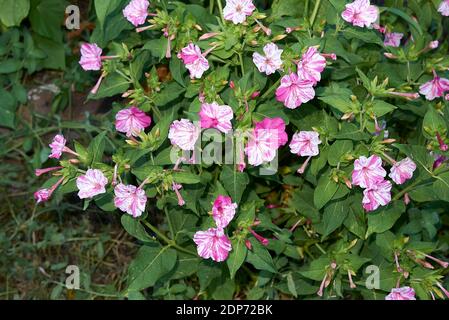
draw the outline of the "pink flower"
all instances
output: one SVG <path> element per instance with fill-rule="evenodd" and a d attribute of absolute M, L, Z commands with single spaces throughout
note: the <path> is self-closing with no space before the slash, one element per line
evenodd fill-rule
<path fill-rule="evenodd" d="M 396 163 L 392 166 L 389 176 L 396 184 L 402 184 L 409 179 L 411 179 L 413 175 L 413 173 L 416 169 L 416 164 L 408 157 Z"/>
<path fill-rule="evenodd" d="M 203 73 L 209 68 L 209 64 L 207 60 L 203 55 L 200 48 L 192 43 L 183 48 L 178 54 L 178 58 L 183 60 L 183 62 L 190 73 L 190 77 L 198 79 L 202 77 Z"/>
<path fill-rule="evenodd" d="M 42 202 L 45 202 L 49 200 L 52 194 L 61 183 L 63 182 L 64 178 L 62 177 L 51 187 L 48 190 L 47 188 L 41 189 L 37 191 L 34 193 L 34 197 L 36 201 L 37 205 L 38 204 Z"/>
<path fill-rule="evenodd" d="M 147 115 L 141 110 L 136 107 L 132 106 L 132 107 L 125 109 L 121 110 L 116 114 L 115 119 L 116 119 L 115 126 L 117 131 L 125 133 L 127 137 L 134 136 L 138 136 L 140 132 L 151 124 L 151 117 Z"/>
<path fill-rule="evenodd" d="M 66 140 L 63 135 L 62 135 L 59 134 L 54 137 L 52 143 L 48 145 L 51 149 L 51 153 L 48 158 L 52 158 L 59 159 L 64 151 L 65 151 L 65 148 Z"/>
<path fill-rule="evenodd" d="M 199 129 L 190 121 L 186 119 L 179 120 L 175 120 L 170 126 L 168 137 L 173 145 L 177 146 L 183 150 L 193 150 L 200 133 Z"/>
<path fill-rule="evenodd" d="M 246 16 L 250 16 L 256 8 L 252 2 L 252 0 L 226 0 L 226 5 L 223 11 L 223 15 L 225 19 L 231 21 L 235 24 L 243 23 L 246 19 Z"/>
<path fill-rule="evenodd" d="M 136 27 L 145 23 L 146 17 L 147 19 L 148 13 L 149 1 L 145 0 L 133 0 L 123 9 L 123 14 L 129 22 L 130 22 Z"/>
<path fill-rule="evenodd" d="M 301 59 L 298 64 L 297 75 L 298 73 L 299 78 L 303 80 L 307 80 L 312 81 L 314 85 L 321 80 L 321 74 L 325 68 L 326 64 L 326 58 L 319 53 L 316 47 L 309 47 L 305 53 L 303 54 Z"/>
<path fill-rule="evenodd" d="M 285 145 L 288 140 L 288 137 L 285 131 L 285 122 L 280 118 L 265 118 L 263 121 L 256 123 L 244 152 L 248 155 L 248 163 L 255 166 L 260 165 L 265 162 L 271 161 L 275 158 L 277 150 L 280 146 Z"/>
<path fill-rule="evenodd" d="M 420 86 L 420 90 L 419 92 L 423 95 L 425 95 L 426 99 L 431 101 L 435 99 L 436 98 L 444 96 L 444 92 L 449 90 L 449 80 L 444 78 L 440 78 L 436 73 L 437 72 L 433 71 L 434 75 L 434 79 L 429 81 L 424 84 Z"/>
<path fill-rule="evenodd" d="M 300 79 L 298 75 L 294 73 L 290 73 L 289 75 L 286 75 L 281 78 L 281 85 L 277 88 L 276 93 L 276 99 L 284 104 L 287 108 L 294 109 L 300 106 L 301 104 L 311 100 L 314 98 L 315 94 L 314 87 L 313 89 L 314 82 L 308 80 L 304 80 Z"/>
<path fill-rule="evenodd" d="M 440 4 L 438 10 L 443 16 L 449 16 L 449 0 L 443 0 Z"/>
<path fill-rule="evenodd" d="M 371 5 L 369 0 L 355 0 L 354 2 L 346 5 L 346 9 L 342 13 L 342 18 L 346 21 L 351 23 L 355 26 L 364 27 L 370 27 L 373 23 L 377 21 L 379 14 L 378 7 Z"/>
<path fill-rule="evenodd" d="M 290 145 L 291 152 L 300 156 L 315 156 L 319 154 L 319 149 L 318 145 L 321 144 L 318 133 L 314 131 L 301 131 L 294 134 L 291 141 L 289 147 Z"/>
<path fill-rule="evenodd" d="M 273 118 L 265 118 L 261 121 L 255 123 L 255 130 L 257 135 L 262 136 L 261 131 L 265 131 L 270 134 L 276 149 L 277 149 L 281 146 L 285 145 L 288 141 L 288 136 L 285 131 L 286 126 L 284 120 L 278 117 Z"/>
<path fill-rule="evenodd" d="M 352 173 L 352 183 L 363 188 L 371 187 L 370 186 L 379 182 L 383 181 L 386 175 L 386 171 L 382 168 L 382 162 L 381 158 L 375 155 L 373 155 L 368 158 L 362 156 L 354 161 L 354 169 Z"/>
<path fill-rule="evenodd" d="M 390 293 L 385 298 L 385 300 L 416 300 L 415 296 L 415 292 L 413 288 L 406 286 L 405 287 L 397 288 L 393 288 Z"/>
<path fill-rule="evenodd" d="M 108 182 L 107 178 L 106 178 L 101 170 L 95 169 L 88 169 L 85 175 L 79 176 L 76 181 L 76 184 L 79 190 L 78 195 L 80 199 L 91 198 L 95 196 L 106 192 L 105 186 Z"/>
<path fill-rule="evenodd" d="M 256 52 L 253 53 L 253 61 L 257 67 L 260 72 L 264 72 L 268 75 L 273 74 L 276 70 L 281 69 L 282 65 L 281 55 L 283 51 L 282 49 L 279 49 L 277 45 L 273 43 L 269 43 L 264 46 L 263 50 L 265 55 L 264 56 Z"/>
<path fill-rule="evenodd" d="M 403 34 L 401 33 L 396 33 L 392 32 L 394 33 L 387 33 L 385 34 L 384 43 L 385 46 L 398 47 L 400 46 L 401 39 L 403 38 Z"/>
<path fill-rule="evenodd" d="M 387 180 L 382 180 L 384 181 L 377 182 L 366 188 L 363 193 L 364 195 L 362 202 L 363 208 L 367 211 L 372 211 L 376 210 L 380 206 L 384 206 L 388 204 L 391 200 L 391 192 L 392 184 Z"/>
<path fill-rule="evenodd" d="M 222 195 L 218 195 L 218 196 L 214 202 L 212 210 L 213 217 L 218 228 L 225 228 L 230 222 L 234 217 L 237 206 L 237 204 L 232 202 L 231 197 Z"/>
<path fill-rule="evenodd" d="M 229 253 L 232 249 L 231 243 L 228 237 L 224 234 L 223 229 L 217 228 L 210 228 L 206 231 L 200 231 L 196 232 L 193 239 L 197 246 L 197 251 L 200 256 L 205 259 L 212 258 L 213 261 L 220 262 L 225 261 L 227 258 Z"/>
<path fill-rule="evenodd" d="M 145 208 L 147 198 L 144 190 L 133 185 L 125 185 L 121 183 L 114 188 L 115 199 L 114 197 L 114 205 L 122 211 L 127 213 L 131 215 L 135 218 L 141 216 Z"/>
<path fill-rule="evenodd" d="M 49 200 L 51 196 L 51 190 L 47 189 L 40 189 L 34 193 L 34 197 L 37 203 L 45 202 Z"/>
<path fill-rule="evenodd" d="M 179 191 L 182 187 L 182 185 L 174 182 L 172 184 L 172 189 L 175 193 L 177 197 L 179 206 L 183 206 L 185 203 L 185 201 L 182 196 L 180 192 Z"/>
<path fill-rule="evenodd" d="M 86 43 L 81 46 L 80 52 L 81 50 L 81 58 L 79 62 L 79 63 L 83 69 L 87 71 L 90 70 L 100 70 L 102 66 L 101 58 L 102 50 L 96 43 L 91 44 L 87 43 Z"/>
<path fill-rule="evenodd" d="M 35 175 L 38 176 L 39 176 L 46 173 L 56 170 L 62 169 L 64 167 L 60 166 L 55 166 L 57 167 L 53 167 L 37 169 L 35 171 Z"/>
<path fill-rule="evenodd" d="M 201 109 L 199 113 L 201 125 L 202 128 L 215 128 L 226 134 L 232 128 L 231 120 L 233 119 L 233 112 L 232 108 L 226 105 L 220 105 L 215 102 L 211 103 L 204 103 L 201 105 Z"/>

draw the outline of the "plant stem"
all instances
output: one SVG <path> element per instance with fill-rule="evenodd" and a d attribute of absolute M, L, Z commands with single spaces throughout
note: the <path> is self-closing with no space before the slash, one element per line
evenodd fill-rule
<path fill-rule="evenodd" d="M 280 82 L 280 79 L 274 83 L 261 97 L 260 100 L 262 101 L 277 88 Z"/>
<path fill-rule="evenodd" d="M 146 226 L 168 245 L 172 247 L 173 247 L 179 251 L 195 256 L 197 256 L 197 254 L 196 253 L 184 248 L 177 245 L 175 241 L 168 238 L 155 227 L 147 221 L 142 221 L 144 224 Z"/>
<path fill-rule="evenodd" d="M 223 14 L 223 9 L 222 5 L 221 0 L 217 0 L 218 10 L 219 8 L 220 16 L 223 24 L 224 26 L 225 22 Z"/>
<path fill-rule="evenodd" d="M 318 12 L 321 2 L 321 0 L 316 0 L 315 4 L 310 20 L 310 28 L 313 28 L 313 25 L 315 21 L 316 16 Z"/>

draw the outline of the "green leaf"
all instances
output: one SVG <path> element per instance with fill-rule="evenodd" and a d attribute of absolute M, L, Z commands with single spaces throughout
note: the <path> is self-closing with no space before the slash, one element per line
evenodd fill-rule
<path fill-rule="evenodd" d="M 446 172 L 437 176 L 436 177 L 436 181 L 433 186 L 433 190 L 435 194 L 439 199 L 444 201 L 449 202 L 449 172 Z"/>
<path fill-rule="evenodd" d="M 124 78 L 120 75 L 116 73 L 114 73 L 107 76 L 103 81 L 97 93 L 95 94 L 90 93 L 88 98 L 95 99 L 101 99 L 106 97 L 110 97 L 125 92 L 129 88 L 130 84 L 128 80 Z"/>
<path fill-rule="evenodd" d="M 101 0 L 95 0 L 95 9 L 97 17 L 100 23 L 101 28 L 103 28 L 107 17 L 110 14 L 118 7 L 122 4 L 122 0 L 107 0 L 109 1 Z"/>
<path fill-rule="evenodd" d="M 338 201 L 332 203 L 325 207 L 323 217 L 324 232 L 322 235 L 322 240 L 342 225 L 348 214 L 347 201 Z"/>
<path fill-rule="evenodd" d="M 195 184 L 200 182 L 200 177 L 196 174 L 185 171 L 180 171 L 176 172 L 173 172 L 172 176 L 175 182 L 183 184 Z"/>
<path fill-rule="evenodd" d="M 338 95 L 335 94 L 319 97 L 319 101 L 320 100 L 329 105 L 335 108 L 343 113 L 348 113 L 352 111 L 350 98 L 342 95 Z"/>
<path fill-rule="evenodd" d="M 231 166 L 224 166 L 220 176 L 220 180 L 234 202 L 239 203 L 246 188 L 249 183 L 249 178 L 247 174 L 242 172 L 239 172 Z"/>
<path fill-rule="evenodd" d="M 329 257 L 324 256 L 322 256 L 317 259 L 313 260 L 312 261 L 309 266 L 304 267 L 300 269 L 299 274 L 309 279 L 311 279 L 317 281 L 322 281 L 323 278 L 326 270 L 326 267 L 330 265 L 331 262 Z"/>
<path fill-rule="evenodd" d="M 6 74 L 16 72 L 21 69 L 22 65 L 21 61 L 16 59 L 6 59 L 2 61 L 0 61 L 0 74 Z"/>
<path fill-rule="evenodd" d="M 368 219 L 368 225 L 367 232 L 365 238 L 374 233 L 382 233 L 392 228 L 395 223 L 405 211 L 405 207 L 404 202 L 400 200 L 392 203 L 386 207 L 382 207 L 374 212 L 367 213 Z"/>
<path fill-rule="evenodd" d="M 17 105 L 17 104 L 13 96 L 7 91 L 2 88 L 0 88 L 0 126 L 3 126 L 15 129 L 15 112 Z"/>
<path fill-rule="evenodd" d="M 176 56 L 172 56 L 170 60 L 169 68 L 174 80 L 180 84 L 181 86 L 186 87 L 183 76 L 186 70 L 183 64 L 180 59 Z"/>
<path fill-rule="evenodd" d="M 229 255 L 228 259 L 226 260 L 229 270 L 231 279 L 233 279 L 236 273 L 243 263 L 245 261 L 247 253 L 247 249 L 244 243 L 246 241 L 241 237 L 237 239 L 232 240 L 232 250 Z"/>
<path fill-rule="evenodd" d="M 103 154 L 104 153 L 105 143 L 106 131 L 103 131 L 94 138 L 91 142 L 88 147 L 88 164 L 91 165 L 94 163 L 103 161 L 102 160 Z"/>
<path fill-rule="evenodd" d="M 340 163 L 341 159 L 341 157 L 347 153 L 351 152 L 353 149 L 353 142 L 350 140 L 337 140 L 330 146 L 328 154 L 328 161 L 331 166 L 336 166 Z"/>
<path fill-rule="evenodd" d="M 276 273 L 277 271 L 271 256 L 267 249 L 254 238 L 251 238 L 250 241 L 252 245 L 252 249 L 247 251 L 247 256 L 246 261 L 252 264 L 256 269 L 263 270 L 273 273 Z"/>
<path fill-rule="evenodd" d="M 334 195 L 337 191 L 339 185 L 328 176 L 330 175 L 325 173 L 321 176 L 315 189 L 314 196 L 314 204 L 317 209 L 321 209 L 323 207 L 332 199 Z"/>
<path fill-rule="evenodd" d="M 0 0 L 0 20 L 6 27 L 19 26 L 21 22 L 28 14 L 30 7 L 30 0 Z"/>
<path fill-rule="evenodd" d="M 139 291 L 152 286 L 161 278 L 173 269 L 177 260 L 177 255 L 176 251 L 168 246 L 162 247 L 158 245 L 153 246 L 142 246 L 139 250 L 136 257 L 129 266 L 128 272 L 129 282 L 128 291 Z"/>
<path fill-rule="evenodd" d="M 382 7 L 382 10 L 384 10 L 392 13 L 402 18 L 407 22 L 414 28 L 415 28 L 417 32 L 421 35 L 423 34 L 423 32 L 418 22 L 404 12 L 399 9 L 392 7 Z"/>
<path fill-rule="evenodd" d="M 396 109 L 396 106 L 393 105 L 388 103 L 381 100 L 375 100 L 373 104 L 373 111 L 377 117 L 380 117 L 391 112 Z"/>
<path fill-rule="evenodd" d="M 29 17 L 33 31 L 44 37 L 51 39 L 57 42 L 61 42 L 62 47 L 62 37 L 61 20 L 64 15 L 67 2 L 59 0 L 31 0 L 31 5 Z"/>
<path fill-rule="evenodd" d="M 139 219 L 134 218 L 131 216 L 127 214 L 123 214 L 121 217 L 121 223 L 125 230 L 131 235 L 137 239 L 144 242 L 148 242 L 149 241 L 154 242 L 154 239 L 148 235 L 141 223 Z"/>
<path fill-rule="evenodd" d="M 429 105 L 428 109 L 424 117 L 423 122 L 423 134 L 426 138 L 430 139 L 434 139 L 435 138 L 433 134 L 437 132 L 441 133 L 446 131 L 447 127 L 443 117 L 438 113 L 432 105 Z"/>

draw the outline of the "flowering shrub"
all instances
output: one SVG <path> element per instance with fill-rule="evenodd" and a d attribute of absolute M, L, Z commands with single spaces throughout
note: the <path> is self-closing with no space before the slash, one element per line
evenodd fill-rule
<path fill-rule="evenodd" d="M 412 0 L 398 8 L 398 1 L 386 1 L 381 5 L 362 0 L 349 3 L 343 0 L 318 1 L 279 0 L 266 7 L 254 0 L 205 1 L 205 6 L 164 1 L 120 0 L 111 2 L 95 1 L 98 23 L 89 43 L 82 44 L 80 66 L 99 77 L 89 96 L 93 99 L 122 95 L 113 105 L 111 126 L 95 137 L 87 147 L 58 134 L 50 144 L 51 158 L 59 159 L 59 165 L 37 171 L 38 175 L 52 171 L 54 176 L 34 195 L 39 203 L 49 200 L 54 192 L 77 192 L 85 207 L 91 205 L 121 214 L 123 227 L 143 245 L 128 270 L 128 286 L 122 293 L 127 298 L 172 297 L 208 299 L 306 297 L 327 297 L 401 300 L 449 298 L 444 276 L 448 265 L 444 258 L 448 251 L 447 204 L 449 200 L 448 137 L 449 64 L 447 34 L 449 1 Z"/>

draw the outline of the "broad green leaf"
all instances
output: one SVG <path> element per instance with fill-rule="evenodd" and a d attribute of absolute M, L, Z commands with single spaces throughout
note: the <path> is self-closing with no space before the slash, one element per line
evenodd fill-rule
<path fill-rule="evenodd" d="M 246 187 L 249 183 L 249 179 L 247 174 L 243 172 L 239 172 L 232 166 L 224 166 L 220 176 L 220 180 L 227 191 L 231 197 L 233 201 L 239 204 Z"/>
<path fill-rule="evenodd" d="M 0 0 L 0 21 L 7 27 L 19 26 L 21 22 L 28 14 L 30 7 L 30 0 Z"/>
<path fill-rule="evenodd" d="M 436 180 L 433 186 L 433 191 L 437 197 L 441 200 L 448 202 L 449 202 L 449 172 L 447 172 L 436 176 Z"/>
<path fill-rule="evenodd" d="M 154 286 L 155 283 L 165 275 L 171 271 L 175 265 L 177 260 L 177 254 L 175 250 L 167 246 L 162 247 L 158 245 L 152 246 L 147 246 L 145 245 L 140 248 L 135 259 L 131 263 L 128 270 L 128 291 L 140 291 L 149 287 Z"/>
<path fill-rule="evenodd" d="M 245 261 L 247 253 L 247 249 L 245 245 L 245 240 L 241 237 L 237 239 L 232 240 L 232 250 L 229 255 L 226 261 L 229 269 L 231 279 L 233 279 L 236 273 L 243 263 Z"/>
<path fill-rule="evenodd" d="M 324 233 L 322 235 L 322 239 L 326 238 L 331 233 L 342 225 L 348 214 L 347 201 L 338 201 L 332 203 L 325 207 L 323 217 Z"/>
<path fill-rule="evenodd" d="M 332 199 L 334 195 L 337 191 L 339 185 L 329 177 L 326 173 L 321 176 L 315 189 L 314 196 L 314 204 L 317 209 L 321 209 L 323 207 Z"/>
<path fill-rule="evenodd" d="M 399 218 L 405 211 L 405 206 L 402 200 L 398 200 L 385 207 L 381 207 L 374 212 L 367 213 L 368 221 L 368 225 L 367 232 L 365 238 L 374 233 L 381 233 L 391 229 L 395 223 Z"/>
<path fill-rule="evenodd" d="M 252 264 L 256 269 L 263 270 L 274 273 L 278 272 L 277 271 L 271 256 L 267 249 L 254 238 L 251 238 L 250 241 L 252 245 L 252 249 L 248 251 L 246 261 Z"/>
<path fill-rule="evenodd" d="M 90 93 L 88 97 L 92 99 L 100 99 L 113 96 L 124 92 L 130 87 L 130 82 L 117 73 L 114 73 L 107 76 L 103 81 L 97 93 L 95 94 Z"/>
<path fill-rule="evenodd" d="M 96 15 L 100 23 L 101 28 L 103 28 L 107 17 L 110 14 L 117 8 L 122 4 L 125 2 L 121 0 L 95 0 L 95 7 Z"/>
<path fill-rule="evenodd" d="M 139 219 L 134 218 L 131 216 L 127 214 L 123 214 L 121 217 L 121 223 L 125 230 L 131 235 L 139 240 L 144 242 L 148 242 L 149 241 L 154 242 L 154 239 L 148 235 L 141 223 Z"/>
<path fill-rule="evenodd" d="M 103 131 L 94 138 L 91 142 L 88 147 L 88 164 L 91 165 L 97 162 L 101 162 L 102 160 L 103 155 L 105 146 L 105 143 L 106 131 Z"/>

